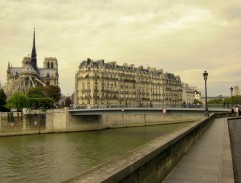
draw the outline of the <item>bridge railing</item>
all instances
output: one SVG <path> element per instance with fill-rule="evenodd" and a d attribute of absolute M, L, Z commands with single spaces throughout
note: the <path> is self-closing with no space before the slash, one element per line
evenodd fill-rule
<path fill-rule="evenodd" d="M 159 105 L 108 105 L 103 104 L 99 105 L 93 105 L 77 106 L 73 106 L 69 108 L 73 109 L 77 108 L 78 109 L 100 109 L 117 108 L 151 108 L 185 108 L 205 108 L 205 106 L 203 105 L 194 104 L 190 105 L 177 105 L 173 104 Z M 230 105 L 216 104 L 210 104 L 209 103 L 208 108 L 225 109 L 231 109 L 231 107 Z"/>

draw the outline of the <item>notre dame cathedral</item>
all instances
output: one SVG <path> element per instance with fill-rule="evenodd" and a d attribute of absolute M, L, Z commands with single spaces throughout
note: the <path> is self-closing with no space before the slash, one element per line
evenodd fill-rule
<path fill-rule="evenodd" d="M 46 57 L 44 60 L 43 64 L 43 68 L 39 68 L 37 64 L 37 54 L 35 42 L 35 30 L 34 28 L 33 40 L 33 44 L 32 49 L 31 56 L 24 57 L 22 61 L 22 67 L 13 67 L 12 64 L 8 63 L 7 74 L 7 83 L 3 88 L 5 93 L 7 97 L 14 93 L 14 92 L 18 91 L 22 92 L 26 94 L 30 88 L 38 86 L 42 86 L 51 85 L 58 86 L 59 75 L 58 72 L 58 62 L 56 58 L 50 57 Z"/>

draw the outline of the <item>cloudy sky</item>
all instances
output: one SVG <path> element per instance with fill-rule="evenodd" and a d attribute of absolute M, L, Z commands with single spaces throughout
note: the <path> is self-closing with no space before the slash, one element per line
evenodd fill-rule
<path fill-rule="evenodd" d="M 202 74 L 206 69 L 209 73 L 208 84 L 208 95 L 213 96 L 220 95 L 230 95 L 230 87 L 236 85 L 241 86 L 241 0 L 235 0 L 130 0 L 33 0 L 0 0 L 0 80 L 2 84 L 6 82 L 6 72 L 8 61 L 15 67 L 20 66 L 23 57 L 31 53 L 34 24 L 36 28 L 36 43 L 39 68 L 43 66 L 44 57 L 54 57 L 58 58 L 61 91 L 65 94 L 72 94 L 74 90 L 74 76 L 81 61 L 90 58 L 94 60 L 101 59 L 107 61 L 116 61 L 120 66 L 124 63 L 155 67 L 181 76 L 182 81 L 192 86 L 197 86 L 204 94 L 204 82 Z"/>

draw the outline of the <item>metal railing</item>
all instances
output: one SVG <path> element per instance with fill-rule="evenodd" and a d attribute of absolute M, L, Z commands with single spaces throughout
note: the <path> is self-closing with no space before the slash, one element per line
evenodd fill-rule
<path fill-rule="evenodd" d="M 110 105 L 105 104 L 101 104 L 99 105 L 84 105 L 72 106 L 69 108 L 74 109 L 74 108 L 79 109 L 96 109 L 101 108 L 99 109 L 118 108 L 154 108 L 152 109 L 159 108 L 205 108 L 205 106 L 203 105 L 191 104 L 193 105 L 187 105 L 169 104 L 146 104 L 134 105 L 120 104 L 122 105 L 114 104 L 108 104 Z M 220 109 L 231 109 L 231 105 L 214 104 L 210 105 L 209 103 L 208 108 L 209 108 L 215 109 L 213 108 Z"/>

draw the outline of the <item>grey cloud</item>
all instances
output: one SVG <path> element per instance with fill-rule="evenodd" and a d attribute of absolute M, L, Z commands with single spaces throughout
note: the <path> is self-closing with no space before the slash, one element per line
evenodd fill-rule
<path fill-rule="evenodd" d="M 154 66 L 176 74 L 180 74 L 184 81 L 192 85 L 199 85 L 202 87 L 202 77 L 199 78 L 204 68 L 215 74 L 216 82 L 221 78 L 225 68 L 229 68 L 231 72 L 226 72 L 225 79 L 231 83 L 237 81 L 234 77 L 239 75 L 237 71 L 231 68 L 227 64 L 231 62 L 237 65 L 240 60 L 240 56 L 241 45 L 239 40 L 241 28 L 237 21 L 240 16 L 239 11 L 238 0 L 225 1 L 213 0 L 184 0 L 162 1 L 157 0 L 149 1 L 131 0 L 133 1 L 121 0 L 108 0 L 102 1 L 92 0 L 88 1 L 80 0 L 46 0 L 26 1 L 28 0 L 16 1 L 0 1 L 0 34 L 1 38 L 0 49 L 5 51 L 0 53 L 1 59 L 5 61 L 0 63 L 0 67 L 5 68 L 9 59 L 15 61 L 16 65 L 21 65 L 21 59 L 25 56 L 30 53 L 31 49 L 33 25 L 36 24 L 36 28 L 38 59 L 40 64 L 45 56 L 55 56 L 59 61 L 61 85 L 64 92 L 72 92 L 74 88 L 74 79 L 70 82 L 71 78 L 65 70 L 70 64 L 74 74 L 80 61 L 89 57 L 93 59 L 104 59 L 108 61 L 116 60 L 120 65 L 124 62 L 132 63 L 136 65 L 147 65 Z M 0 72 L 0 80 L 4 80 L 6 72 Z M 233 7 L 232 2 L 238 2 Z M 16 54 L 12 55 L 13 49 Z M 236 72 L 235 76 L 231 74 Z"/>
<path fill-rule="evenodd" d="M 231 20 L 239 20 L 240 22 L 241 16 L 241 2 L 236 2 L 238 3 L 230 3 L 228 6 L 224 7 L 223 11 L 221 12 L 223 15 L 224 16 L 228 19 Z"/>

